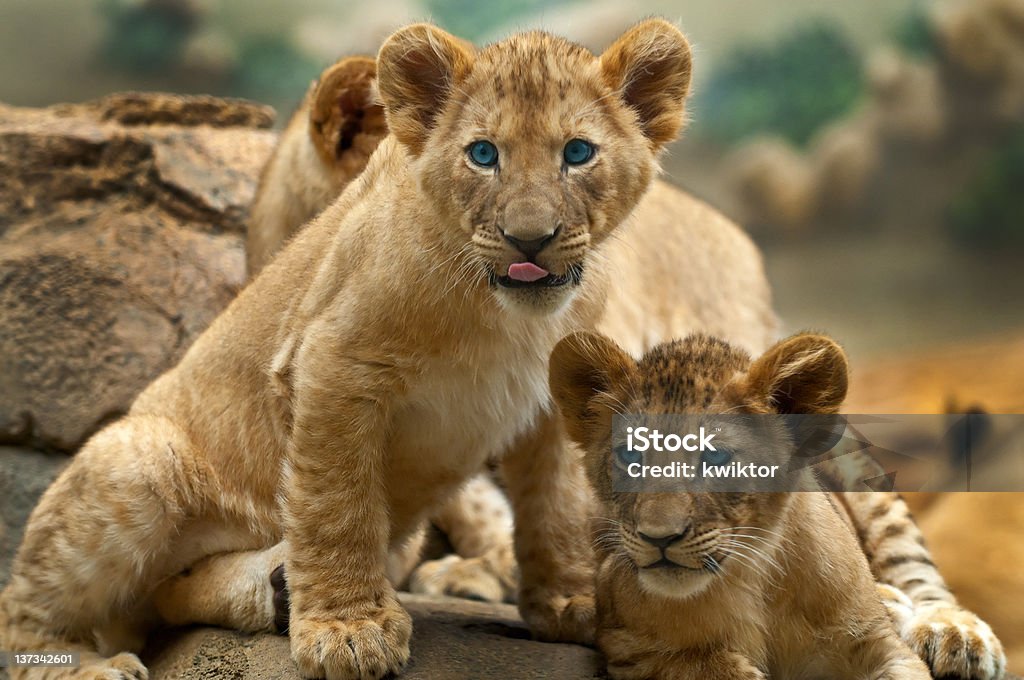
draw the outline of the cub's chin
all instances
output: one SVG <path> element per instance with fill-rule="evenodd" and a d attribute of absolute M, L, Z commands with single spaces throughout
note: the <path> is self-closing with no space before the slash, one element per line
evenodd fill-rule
<path fill-rule="evenodd" d="M 686 599 L 694 597 L 701 593 L 711 586 L 717 577 L 713 573 L 703 570 L 696 570 L 683 567 L 660 567 L 656 568 L 639 568 L 638 573 L 638 578 L 641 588 L 649 594 L 672 599 Z"/>
<path fill-rule="evenodd" d="M 560 276 L 550 275 L 538 281 L 527 283 L 513 280 L 506 276 L 492 276 L 490 282 L 495 295 L 502 306 L 508 309 L 539 315 L 552 315 L 563 311 L 573 299 L 580 286 L 580 278 L 576 276 Z"/>

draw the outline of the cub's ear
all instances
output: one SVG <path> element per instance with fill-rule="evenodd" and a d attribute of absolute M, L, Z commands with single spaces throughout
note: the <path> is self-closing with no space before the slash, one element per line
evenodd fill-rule
<path fill-rule="evenodd" d="M 632 27 L 600 56 L 601 67 L 606 83 L 614 90 L 619 91 L 622 98 L 636 113 L 643 132 L 653 145 L 661 146 L 676 139 L 684 124 L 685 100 L 690 88 L 692 59 L 690 45 L 681 31 L 672 24 L 662 19 L 648 19 Z"/>
<path fill-rule="evenodd" d="M 635 361 L 610 339 L 601 334 L 589 332 L 576 332 L 562 339 L 556 346 L 551 357 L 549 367 L 549 382 L 552 395 L 561 412 L 570 435 L 576 442 L 585 445 L 600 438 L 603 430 L 611 427 L 610 422 L 604 422 L 593 401 L 598 394 L 611 392 L 628 381 L 635 370 Z"/>
<path fill-rule="evenodd" d="M 752 364 L 746 376 L 746 391 L 749 398 L 767 403 L 776 412 L 784 414 L 830 414 L 837 413 L 847 393 L 848 381 L 848 363 L 844 351 L 833 339 L 820 335 L 807 333 L 793 336 L 776 344 Z"/>
<path fill-rule="evenodd" d="M 376 63 L 372 57 L 358 56 L 342 59 L 324 72 L 314 88 L 310 110 L 310 137 L 323 162 L 329 166 L 346 165 L 345 160 L 352 155 L 353 162 L 362 166 L 387 132 L 383 108 L 376 100 L 374 81 L 376 74 Z M 352 167 L 353 178 L 363 167 Z"/>
<path fill-rule="evenodd" d="M 430 24 L 415 24 L 399 30 L 387 39 L 381 48 L 378 56 L 379 90 L 386 108 L 388 125 L 399 141 L 415 154 L 420 153 L 441 109 L 455 87 L 470 71 L 474 57 L 473 46 Z"/>

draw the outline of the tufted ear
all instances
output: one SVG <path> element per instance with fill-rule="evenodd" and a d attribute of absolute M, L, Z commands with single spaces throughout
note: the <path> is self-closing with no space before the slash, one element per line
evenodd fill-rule
<path fill-rule="evenodd" d="M 746 387 L 748 395 L 759 401 L 766 401 L 779 414 L 836 414 L 846 396 L 848 384 L 848 363 L 844 351 L 834 340 L 822 335 L 806 333 L 796 335 L 774 345 L 761 357 L 753 362 L 746 376 Z"/>
<path fill-rule="evenodd" d="M 317 151 L 327 166 L 346 166 L 351 155 L 351 164 L 365 165 L 365 161 L 387 133 L 383 107 L 377 102 L 374 81 L 376 74 L 376 63 L 372 57 L 357 56 L 342 59 L 324 72 L 315 86 L 310 111 L 310 136 Z M 363 168 L 353 167 L 352 177 Z"/>
<path fill-rule="evenodd" d="M 416 154 L 420 153 L 440 111 L 450 96 L 453 89 L 471 70 L 473 59 L 473 46 L 430 24 L 413 24 L 394 33 L 382 46 L 378 56 L 379 90 L 387 112 L 388 125 L 398 140 Z"/>
<path fill-rule="evenodd" d="M 684 125 L 685 100 L 689 91 L 691 76 L 691 49 L 683 33 L 672 24 L 662 19 L 648 19 L 633 26 L 600 56 L 601 67 L 606 83 L 620 94 L 625 103 L 635 111 L 644 134 L 657 147 L 675 140 Z"/>
<path fill-rule="evenodd" d="M 557 344 L 551 356 L 549 367 L 549 382 L 552 395 L 561 412 L 570 436 L 577 442 L 583 445 L 601 438 L 601 428 L 610 427 L 610 423 L 603 423 L 592 402 L 598 394 L 610 392 L 627 382 L 635 369 L 635 361 L 615 343 L 604 335 L 591 332 L 577 332 L 566 337 Z"/>

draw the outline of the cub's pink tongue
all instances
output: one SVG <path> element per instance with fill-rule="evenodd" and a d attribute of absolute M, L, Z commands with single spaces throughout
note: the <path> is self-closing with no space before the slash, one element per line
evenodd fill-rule
<path fill-rule="evenodd" d="M 522 263 L 515 263 L 509 266 L 508 273 L 508 277 L 513 280 L 528 283 L 537 281 L 549 275 L 548 271 L 530 262 L 524 262 Z"/>

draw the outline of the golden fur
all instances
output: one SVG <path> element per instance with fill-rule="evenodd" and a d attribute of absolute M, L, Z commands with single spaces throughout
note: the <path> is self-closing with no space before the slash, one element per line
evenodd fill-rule
<path fill-rule="evenodd" d="M 685 195 L 658 183 L 634 212 L 633 220 L 642 222 L 655 238 L 631 239 L 627 245 L 609 244 L 620 259 L 618 289 L 613 289 L 601 323 L 638 354 L 676 327 L 685 333 L 696 328 L 718 326 L 721 333 L 759 352 L 772 334 L 766 296 L 744 297 L 743 287 L 766 291 L 755 255 L 735 229 Z M 983 621 L 958 606 L 938 573 L 903 502 L 890 494 L 846 493 L 840 499 L 857 530 L 890 611 L 905 641 L 941 675 L 993 678 L 1002 663 L 1000 646 Z M 518 584 L 506 521 L 486 521 L 491 512 L 503 513 L 504 499 L 484 476 L 476 478 L 443 506 L 433 520 L 448 533 L 459 555 L 424 564 L 412 575 L 413 590 L 495 599 L 510 597 Z M 157 600 L 169 620 L 210 622 L 256 630 L 268 620 L 265 591 L 268 573 L 284 559 L 282 550 L 210 558 L 157 591 Z M 276 177 L 285 184 L 312 173 L 314 182 L 330 183 L 334 169 L 355 167 L 345 152 L 333 162 L 341 137 L 316 137 L 310 127 L 293 124 L 284 133 L 275 157 L 291 157 L 288 147 L 308 145 L 310 137 L 322 151 L 311 164 L 270 163 L 258 201 L 264 205 L 264 215 L 280 214 L 291 206 L 273 204 L 283 196 L 270 190 Z M 360 70 L 341 69 L 344 60 L 326 72 L 356 73 L 356 81 L 323 77 L 317 97 L 329 101 L 372 101 L 372 89 Z M 415 563 L 416 544 L 396 555 L 395 583 Z M 343 93 L 366 92 L 355 99 L 324 93 L 325 82 Z M 351 121 L 361 119 L 340 106 L 333 115 Z M 274 595 L 279 620 L 288 614 Z M 735 267 L 732 272 L 715 269 L 716 261 Z M 688 259 L 692 267 L 682 271 L 673 264 Z M 308 200 L 308 194 L 296 193 L 293 201 Z M 289 234 L 301 226 L 294 222 Z M 691 242 L 704 246 L 686 248 Z"/>
<path fill-rule="evenodd" d="M 600 327 L 638 352 L 671 331 L 712 330 L 752 350 L 761 350 L 774 335 L 775 322 L 758 252 L 736 227 L 688 195 L 657 179 L 629 220 L 642 227 L 608 245 L 616 282 Z M 254 275 L 304 224 L 308 216 L 317 215 L 361 170 L 368 150 L 387 132 L 376 125 L 380 114 L 375 87 L 365 74 L 373 62 L 365 57 L 346 57 L 323 72 L 283 132 L 273 156 L 265 167 L 254 203 L 247 245 L 250 274 Z M 432 520 L 445 531 L 459 556 L 423 564 L 411 577 L 410 588 L 417 592 L 458 595 L 491 600 L 514 600 L 518 577 L 501 491 L 481 475 L 446 502 Z M 194 574 L 189 584 L 177 583 L 174 591 L 176 601 L 209 600 L 211 593 L 234 592 L 205 582 Z M 396 567 L 396 582 L 416 563 L 411 550 L 407 561 Z M 179 606 L 176 618 L 209 620 L 209 614 L 189 613 Z M 200 610 L 233 608 L 227 600 L 219 604 L 202 602 Z M 340 134 L 344 130 L 359 143 L 347 145 Z M 715 268 L 719 263 L 731 269 L 722 277 Z M 224 564 L 229 573 L 238 573 L 233 561 Z M 230 581 L 228 574 L 212 579 L 217 583 Z M 685 261 L 690 265 L 682 270 L 676 264 Z"/>
<path fill-rule="evenodd" d="M 615 680 L 660 678 L 742 680 L 807 677 L 930 679 L 927 667 L 898 637 L 876 592 L 869 565 L 836 504 L 819 487 L 807 468 L 804 493 L 627 493 L 613 491 L 610 473 L 613 464 L 612 413 L 836 413 L 846 391 L 847 369 L 843 351 L 827 337 L 803 335 L 779 343 L 755 361 L 722 341 L 699 335 L 657 347 L 636 362 L 609 339 L 596 334 L 574 334 L 557 345 L 551 363 L 551 389 L 573 436 L 586 450 L 586 469 L 605 519 L 595 545 L 601 562 L 598 573 L 599 645 L 607 657 L 609 670 Z M 763 434 L 785 441 L 783 431 Z M 676 566 L 651 568 L 660 562 Z"/>
<path fill-rule="evenodd" d="M 751 351 L 762 351 L 775 336 L 776 324 L 759 251 L 736 226 L 707 205 L 657 178 L 631 214 L 623 229 L 604 249 L 615 281 L 601 321 L 601 329 L 636 354 L 675 334 L 701 330 L 725 337 Z M 371 150 L 387 132 L 379 127 L 374 83 L 363 76 L 374 63 L 365 57 L 346 57 L 327 69 L 311 89 L 284 131 L 261 177 L 248 232 L 247 255 L 252 276 L 311 218 L 324 209 L 360 173 Z M 346 127 L 356 142 L 346 146 L 339 134 Z M 318 120 L 333 120 L 316 134 Z M 365 109 L 357 109 L 358 102 L 367 102 Z"/>
<path fill-rule="evenodd" d="M 249 277 L 254 277 L 270 258 L 297 229 L 314 217 L 337 197 L 345 186 L 361 172 L 379 143 L 388 133 L 382 105 L 377 102 L 372 84 L 376 74 L 376 61 L 369 57 L 349 57 L 328 68 L 310 88 L 282 133 L 281 142 L 263 169 L 251 212 L 246 248 Z"/>
<path fill-rule="evenodd" d="M 346 57 L 325 70 L 311 87 L 283 131 L 274 152 L 264 168 L 252 207 L 247 240 L 247 264 L 251 279 L 300 228 L 330 204 L 364 168 L 372 152 L 388 132 L 375 86 L 376 62 L 372 57 Z M 428 563 L 411 576 L 410 589 L 419 593 L 459 595 L 481 600 L 514 602 L 519 578 L 512 552 L 511 508 L 503 492 L 484 474 L 467 483 L 431 517 L 432 523 L 442 531 L 457 555 Z M 221 606 L 209 601 L 203 592 L 233 592 L 233 588 L 216 588 L 215 583 L 230 583 L 230 573 L 221 578 L 212 571 L 175 582 L 163 601 L 197 601 L 197 610 L 189 614 L 180 605 L 174 609 L 173 617 L 210 619 L 209 608 L 233 610 L 227 598 Z M 403 585 L 419 562 L 418 542 L 393 563 L 392 581 Z M 230 560 L 224 566 L 234 574 L 236 565 Z"/>
<path fill-rule="evenodd" d="M 141 393 L 128 414 L 93 437 L 43 497 L 31 518 L 0 602 L 0 647 L 12 650 L 78 649 L 87 675 L 144 678 L 145 670 L 133 654 L 104 655 L 138 648 L 151 594 L 157 583 L 213 553 L 265 550 L 282 541 L 291 599 L 290 637 L 293 657 L 305 677 L 376 678 L 401 669 L 408 658 L 411 624 L 387 577 L 388 551 L 400 549 L 429 511 L 493 456 L 502 454 L 517 526 L 514 539 L 521 570 L 520 612 L 543 639 L 591 641 L 594 627 L 591 576 L 578 532 L 587 510 L 585 486 L 549 403 L 546 374 L 549 351 L 566 332 L 598 324 L 611 281 L 632 260 L 605 252 L 613 234 L 629 240 L 645 238 L 643 223 L 622 224 L 651 183 L 659 150 L 682 128 L 690 51 L 678 28 L 653 19 L 631 29 L 601 56 L 542 32 L 518 35 L 478 51 L 428 25 L 413 25 L 392 35 L 378 54 L 379 86 L 392 136 L 381 142 L 362 175 L 260 274 L 194 344 L 180 363 Z M 509 212 L 517 225 L 530 212 L 549 215 L 562 226 L 533 259 L 563 285 L 508 288 L 493 283 L 523 257 L 501 233 Z M 733 275 L 723 289 L 759 311 L 741 320 L 768 318 L 767 294 L 758 268 L 745 288 Z M 561 162 L 561 146 L 574 137 L 590 138 L 600 150 L 587 164 L 569 168 Z M 471 164 L 465 148 L 480 137 L 495 141 L 503 162 L 491 170 Z M 756 264 L 756 252 L 728 223 L 696 204 L 708 217 L 703 228 L 722 228 Z M 22 675 L 59 677 L 63 671 L 36 669 Z M 722 263 L 704 265 L 714 280 Z M 274 616 L 266 590 L 264 616 Z M 756 332 L 733 322 L 749 338 Z"/>

